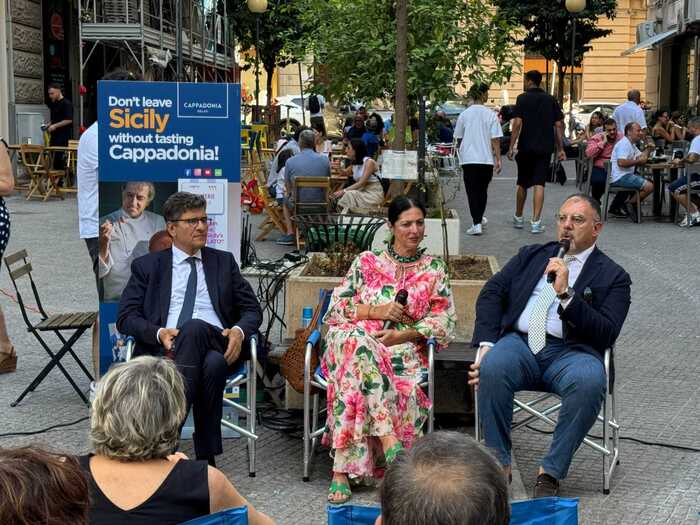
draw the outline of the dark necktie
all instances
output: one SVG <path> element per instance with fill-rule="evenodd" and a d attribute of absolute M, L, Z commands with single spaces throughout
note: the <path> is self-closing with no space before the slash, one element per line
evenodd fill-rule
<path fill-rule="evenodd" d="M 178 330 L 186 322 L 192 319 L 197 291 L 197 280 L 196 257 L 190 257 L 185 260 L 190 264 L 191 268 L 190 274 L 188 279 L 182 308 L 178 318 L 177 325 Z"/>

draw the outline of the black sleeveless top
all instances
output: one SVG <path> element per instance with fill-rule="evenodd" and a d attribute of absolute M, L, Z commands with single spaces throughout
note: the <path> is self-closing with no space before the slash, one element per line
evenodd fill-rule
<path fill-rule="evenodd" d="M 81 466 L 88 477 L 91 503 L 89 524 L 94 525 L 120 525 L 124 524 L 135 525 L 175 525 L 210 513 L 210 507 L 208 483 L 208 465 L 206 461 L 179 460 L 163 482 L 149 498 L 139 505 L 127 511 L 119 508 L 102 492 L 92 476 L 89 464 L 92 454 L 78 457 Z"/>

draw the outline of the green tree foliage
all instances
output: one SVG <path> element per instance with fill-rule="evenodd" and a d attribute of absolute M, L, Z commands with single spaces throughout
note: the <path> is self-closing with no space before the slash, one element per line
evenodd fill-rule
<path fill-rule="evenodd" d="M 267 75 L 267 106 L 271 104 L 273 74 L 275 69 L 298 61 L 304 55 L 297 55 L 301 50 L 297 43 L 301 39 L 305 37 L 306 27 L 302 21 L 298 2 L 290 0 L 269 0 L 267 12 L 257 15 L 249 11 L 246 0 L 226 0 L 226 9 L 232 20 L 231 29 L 241 50 L 245 52 L 255 48 L 256 38 L 256 17 L 260 16 L 259 35 L 259 52 L 260 65 Z M 253 68 L 255 59 L 253 55 L 247 59 L 245 69 Z"/>
<path fill-rule="evenodd" d="M 494 4 L 498 9 L 498 16 L 525 29 L 524 36 L 516 42 L 524 46 L 525 50 L 540 55 L 549 60 L 555 61 L 558 69 L 558 99 L 563 100 L 564 79 L 563 72 L 571 63 L 572 14 L 567 11 L 563 0 L 494 0 Z M 586 0 L 586 9 L 576 15 L 576 28 L 574 58 L 574 66 L 581 66 L 584 54 L 592 48 L 590 41 L 609 35 L 612 31 L 598 27 L 599 16 L 604 16 L 611 20 L 615 16 L 616 0 Z"/>
<path fill-rule="evenodd" d="M 415 102 L 420 94 L 431 100 L 442 101 L 453 97 L 455 86 L 466 86 L 473 81 L 502 82 L 510 77 L 516 57 L 512 47 L 514 26 L 511 22 L 495 17 L 491 5 L 484 0 L 408 0 L 408 97 Z M 303 23 L 313 29 L 298 43 L 307 52 L 313 55 L 321 75 L 315 75 L 315 89 L 334 100 L 356 100 L 393 99 L 396 87 L 396 21 L 394 0 L 300 0 Z"/>

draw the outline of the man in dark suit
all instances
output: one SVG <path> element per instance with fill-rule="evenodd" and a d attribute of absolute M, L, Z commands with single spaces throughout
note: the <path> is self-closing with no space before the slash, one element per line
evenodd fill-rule
<path fill-rule="evenodd" d="M 143 256 L 132 263 L 132 275 L 121 297 L 117 321 L 118 331 L 136 338 L 136 354 L 166 354 L 174 359 L 185 380 L 188 409 L 192 406 L 195 429 L 194 444 L 197 459 L 207 459 L 213 466 L 214 456 L 222 453 L 221 427 L 223 389 L 227 376 L 237 368 L 238 361 L 247 358 L 242 352 L 244 340 L 257 332 L 262 320 L 261 309 L 250 286 L 243 278 L 231 253 L 206 247 L 208 228 L 205 198 L 190 193 L 179 192 L 170 196 L 162 208 L 168 231 L 174 242 L 172 248 Z"/>
<path fill-rule="evenodd" d="M 479 409 L 486 445 L 493 449 L 509 476 L 511 459 L 511 429 L 514 392 L 521 390 L 541 390 L 555 393 L 561 397 L 562 405 L 549 452 L 542 461 L 533 497 L 557 495 L 560 480 L 565 478 L 573 455 L 596 420 L 604 396 L 605 378 L 602 355 L 617 339 L 629 309 L 631 280 L 628 274 L 594 245 L 603 228 L 599 203 L 585 194 L 575 194 L 565 200 L 558 212 L 558 240 L 570 240 L 570 248 L 564 259 L 557 258 L 558 243 L 525 246 L 484 287 L 477 301 L 473 344 L 480 347 L 480 361 L 471 366 L 469 382 L 479 388 Z M 548 284 L 547 275 L 554 272 L 554 283 Z"/>

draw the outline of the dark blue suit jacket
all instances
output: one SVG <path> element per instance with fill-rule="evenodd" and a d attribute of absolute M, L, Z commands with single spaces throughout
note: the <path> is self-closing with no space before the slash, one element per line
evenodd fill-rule
<path fill-rule="evenodd" d="M 133 336 L 136 340 L 139 353 L 159 354 L 162 349 L 156 338 L 157 331 L 166 325 L 170 303 L 172 280 L 172 249 L 148 254 L 133 261 L 131 268 L 132 274 L 121 296 L 117 319 L 117 329 L 123 334 Z M 262 320 L 262 314 L 258 301 L 249 284 L 242 276 L 233 255 L 229 252 L 206 247 L 201 250 L 203 267 L 208 291 L 214 309 L 225 328 L 230 328 L 237 324 L 244 332 L 247 338 L 257 332 Z"/>
<path fill-rule="evenodd" d="M 631 280 L 627 272 L 598 249 L 594 248 L 582 269 L 574 285 L 575 294 L 565 311 L 559 308 L 559 314 L 562 321 L 564 337 L 567 345 L 602 356 L 605 350 L 612 346 L 619 334 L 629 309 Z M 476 306 L 476 319 L 473 340 L 474 347 L 485 341 L 496 343 L 504 334 L 517 330 L 517 322 L 547 265 L 549 258 L 556 256 L 559 243 L 525 246 L 508 262 L 504 268 L 490 279 L 480 293 Z"/>

